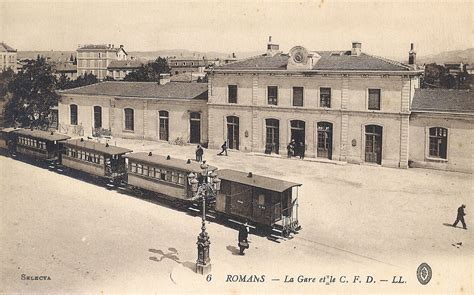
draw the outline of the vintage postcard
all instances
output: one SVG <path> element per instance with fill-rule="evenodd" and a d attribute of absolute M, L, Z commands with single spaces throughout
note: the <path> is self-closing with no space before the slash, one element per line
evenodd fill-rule
<path fill-rule="evenodd" d="M 391 1 L 320 0 L 254 1 L 234 0 L 142 1 L 114 0 L 0 1 L 0 294 L 183 294 L 324 294 L 328 293 L 419 294 L 473 294 L 474 245 L 473 156 L 474 91 L 473 2 L 435 0 Z"/>

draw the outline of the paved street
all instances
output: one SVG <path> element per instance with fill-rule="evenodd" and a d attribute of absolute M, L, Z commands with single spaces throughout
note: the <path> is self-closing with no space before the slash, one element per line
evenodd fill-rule
<path fill-rule="evenodd" d="M 223 290 L 230 293 L 245 289 L 249 292 L 275 291 L 280 292 L 299 292 L 361 290 L 361 284 L 346 284 L 294 283 L 289 290 L 284 275 L 318 277 L 328 275 L 352 277 L 356 275 L 392 280 L 392 276 L 403 276 L 406 284 L 379 283 L 363 290 L 384 290 L 422 292 L 472 292 L 472 271 L 474 252 L 472 228 L 473 200 L 473 175 L 420 169 L 402 170 L 360 165 L 338 165 L 291 159 L 266 157 L 231 151 L 228 157 L 217 156 L 217 150 L 205 150 L 204 159 L 220 168 L 231 168 L 303 183 L 299 193 L 300 209 L 299 219 L 304 229 L 292 239 L 277 243 L 255 235 L 250 235 L 251 245 L 245 256 L 235 255 L 237 231 L 221 224 L 209 223 L 208 229 L 211 239 L 212 278 L 210 282 L 192 272 L 196 258 L 196 237 L 200 230 L 200 217 L 170 209 L 155 202 L 134 197 L 120 190 L 111 190 L 61 174 L 8 158 L 0 157 L 1 176 L 0 180 L 1 216 L 0 292 L 39 292 L 58 293 L 82 291 L 95 293 L 188 291 L 215 292 Z M 194 146 L 183 146 L 128 140 L 117 140 L 117 145 L 130 147 L 135 151 L 147 151 L 179 158 L 194 158 Z M 425 261 L 433 268 L 433 279 L 428 286 L 421 286 L 416 279 L 416 267 Z M 265 283 L 226 283 L 227 275 L 265 275 Z M 466 204 L 468 230 L 446 226 L 454 221 L 457 209 L 462 203 Z M 42 281 L 21 280 L 22 274 L 49 276 L 52 280 Z"/>

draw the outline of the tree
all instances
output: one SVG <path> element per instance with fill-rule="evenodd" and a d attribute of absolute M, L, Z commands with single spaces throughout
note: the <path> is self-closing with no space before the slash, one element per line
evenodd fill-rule
<path fill-rule="evenodd" d="M 57 83 L 57 88 L 62 90 L 70 88 L 71 84 L 71 80 L 65 74 L 61 74 L 61 75 Z"/>
<path fill-rule="evenodd" d="M 137 70 L 130 73 L 125 76 L 124 81 L 150 82 L 160 82 L 160 74 L 169 73 L 170 70 L 167 61 L 163 58 L 159 57 L 154 61 L 143 65 Z"/>
<path fill-rule="evenodd" d="M 15 74 L 11 68 L 8 68 L 6 71 L 0 72 L 0 100 L 5 100 L 7 99 L 8 89 L 8 84 L 15 78 Z"/>
<path fill-rule="evenodd" d="M 59 96 L 56 92 L 56 79 L 52 72 L 51 65 L 47 64 L 43 57 L 39 57 L 34 61 L 30 61 L 23 67 L 23 72 L 17 75 L 9 84 L 8 89 L 11 94 L 11 98 L 7 104 L 5 111 L 5 122 L 9 125 L 19 124 L 24 127 L 44 127 L 48 126 L 52 107 L 58 105 Z"/>

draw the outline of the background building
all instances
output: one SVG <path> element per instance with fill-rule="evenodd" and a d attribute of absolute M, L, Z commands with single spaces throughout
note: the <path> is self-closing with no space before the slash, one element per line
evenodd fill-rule
<path fill-rule="evenodd" d="M 201 143 L 206 144 L 208 140 L 207 111 L 207 83 L 168 83 L 162 86 L 155 82 L 103 82 L 97 84 L 61 91 L 61 99 L 59 103 L 59 131 L 67 134 L 83 136 L 93 136 L 108 135 L 116 137 L 155 140 L 182 143 Z"/>
<path fill-rule="evenodd" d="M 279 46 L 269 41 L 266 54 L 215 68 L 209 71 L 209 143 L 211 147 L 218 147 L 227 139 L 230 148 L 246 151 L 286 154 L 286 147 L 292 139 L 304 146 L 307 156 L 324 159 L 346 161 L 354 163 L 370 163 L 393 167 L 408 167 L 408 141 L 410 106 L 415 88 L 419 87 L 419 71 L 414 70 L 415 58 L 411 58 L 413 65 L 408 65 L 363 53 L 359 42 L 353 42 L 351 50 L 341 50 L 312 52 L 300 46 L 293 47 L 287 55 L 280 52 Z"/>
<path fill-rule="evenodd" d="M 80 46 L 77 50 L 77 75 L 83 75 L 87 73 L 91 73 L 95 75 L 100 81 L 106 78 L 108 73 L 108 67 L 112 61 L 121 60 L 127 60 L 127 53 L 124 49 L 122 44 L 119 48 L 111 44 L 106 45 L 88 45 Z"/>
<path fill-rule="evenodd" d="M 108 72 L 108 76 L 113 78 L 115 80 L 122 80 L 130 73 L 137 70 L 144 65 L 144 62 L 140 60 L 135 59 L 131 59 L 129 60 L 115 60 L 111 61 L 107 68 Z"/>
<path fill-rule="evenodd" d="M 16 74 L 17 72 L 17 50 L 11 47 L 5 43 L 4 42 L 0 42 L 0 72 L 7 70 L 8 68 L 12 69 Z"/>

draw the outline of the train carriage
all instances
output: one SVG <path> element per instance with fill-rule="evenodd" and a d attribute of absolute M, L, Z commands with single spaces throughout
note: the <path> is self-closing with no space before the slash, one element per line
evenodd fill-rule
<path fill-rule="evenodd" d="M 11 132 L 13 135 L 14 147 L 13 147 L 16 153 L 22 155 L 27 156 L 34 159 L 51 161 L 60 160 L 62 145 L 64 141 L 70 138 L 69 136 L 52 132 L 33 129 L 19 129 Z"/>
<path fill-rule="evenodd" d="M 14 128 L 2 128 L 4 129 L 0 129 L 0 152 L 4 154 L 9 154 L 13 152 L 14 144 L 14 135 L 13 131 L 18 130 Z"/>
<path fill-rule="evenodd" d="M 196 162 L 188 160 L 174 159 L 169 156 L 165 157 L 160 155 L 155 155 L 151 153 L 133 153 L 125 157 L 128 159 L 128 185 L 157 193 L 167 198 L 179 200 L 191 201 L 193 195 L 188 178 L 189 174 L 193 173 L 199 177 L 202 171 L 200 164 Z M 207 170 L 213 171 L 218 168 L 209 166 Z"/>
<path fill-rule="evenodd" d="M 235 216 L 241 219 L 246 219 L 258 225 L 262 225 L 267 228 L 275 228 L 277 225 L 281 227 L 284 235 L 297 231 L 300 227 L 298 221 L 298 188 L 301 184 L 243 172 L 229 169 L 218 170 L 218 176 L 221 180 L 221 189 L 216 198 L 216 211 L 229 216 Z"/>
<path fill-rule="evenodd" d="M 77 139 L 69 140 L 64 143 L 62 158 L 62 165 L 66 167 L 106 179 L 117 180 L 123 179 L 126 175 L 126 165 L 124 155 L 127 153 L 132 152 L 132 150 L 124 148 L 87 140 L 82 139 Z"/>

